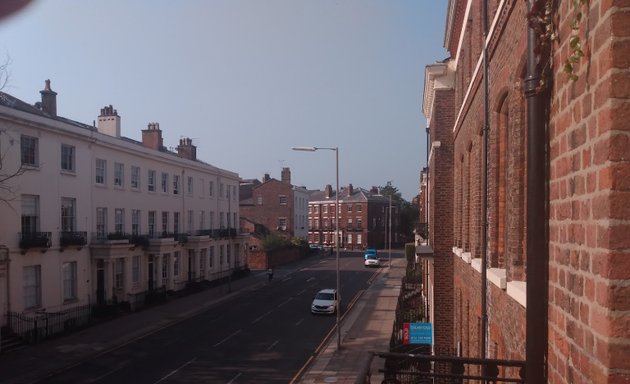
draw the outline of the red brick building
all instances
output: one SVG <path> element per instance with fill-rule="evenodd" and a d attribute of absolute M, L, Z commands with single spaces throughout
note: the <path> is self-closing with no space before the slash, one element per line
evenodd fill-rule
<path fill-rule="evenodd" d="M 571 2 L 549 1 L 449 0 L 445 44 L 451 58 L 426 67 L 423 111 L 428 120 L 430 149 L 426 195 L 428 203 L 429 242 L 435 257 L 422 262 L 429 273 L 424 287 L 429 304 L 429 321 L 434 322 L 436 352 L 452 350 L 461 355 L 527 360 L 529 382 L 570 383 L 630 383 L 630 249 L 630 131 L 628 127 L 630 47 L 627 39 L 630 16 L 626 2 L 597 0 Z M 543 31 L 555 31 L 558 39 L 546 40 Z M 545 20 L 545 5 L 550 7 L 551 19 Z M 538 376 L 529 375 L 539 361 Z M 570 67 L 565 64 L 572 54 L 576 59 Z M 484 3 L 488 12 L 484 21 Z"/>
<path fill-rule="evenodd" d="M 256 180 L 245 180 L 241 182 L 239 190 L 240 201 L 239 206 L 242 225 L 248 227 L 256 225 L 264 227 L 268 231 L 277 231 L 289 237 L 307 238 L 307 220 L 308 194 L 306 188 L 294 187 L 291 183 L 290 168 L 282 168 L 281 180 L 273 179 L 266 174 L 262 181 Z"/>
<path fill-rule="evenodd" d="M 390 210 L 390 201 L 388 197 L 380 195 L 376 186 L 369 190 L 353 187 L 351 183 L 348 187 L 340 187 L 339 198 L 339 246 L 348 249 L 385 248 L 389 246 L 390 226 L 389 214 Z M 317 190 L 309 192 L 309 243 L 330 246 L 335 246 L 335 231 L 336 218 L 335 214 L 336 192 L 331 185 L 327 185 L 323 191 Z M 400 209 L 396 203 L 391 202 L 391 241 L 392 245 L 399 243 L 400 237 L 398 233 Z"/>

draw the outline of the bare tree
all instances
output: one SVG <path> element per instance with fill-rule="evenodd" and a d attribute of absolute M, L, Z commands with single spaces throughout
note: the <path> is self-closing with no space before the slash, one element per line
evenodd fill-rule
<path fill-rule="evenodd" d="M 10 206 L 9 202 L 15 198 L 15 193 L 9 180 L 10 180 L 23 174 L 28 170 L 21 165 L 16 169 L 6 169 L 6 158 L 8 151 L 3 151 L 0 146 L 0 201 Z M 8 70 L 11 59 L 7 58 L 0 66 L 0 91 L 5 87 L 9 79 L 9 74 Z M 16 140 L 8 136 L 9 135 L 6 129 L 0 129 L 0 142 L 7 137 L 10 142 L 14 142 Z M 0 105 L 7 99 L 4 93 L 0 92 Z"/>

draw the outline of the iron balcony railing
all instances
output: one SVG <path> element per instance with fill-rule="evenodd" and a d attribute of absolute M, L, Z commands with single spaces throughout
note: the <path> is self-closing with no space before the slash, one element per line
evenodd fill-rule
<path fill-rule="evenodd" d="M 19 236 L 20 239 L 19 244 L 20 249 L 38 248 L 50 248 L 52 244 L 51 239 L 51 232 L 29 232 L 25 233 L 20 233 Z"/>
<path fill-rule="evenodd" d="M 87 232 L 83 231 L 65 231 L 59 233 L 59 241 L 60 247 L 77 246 L 83 246 L 87 244 Z"/>

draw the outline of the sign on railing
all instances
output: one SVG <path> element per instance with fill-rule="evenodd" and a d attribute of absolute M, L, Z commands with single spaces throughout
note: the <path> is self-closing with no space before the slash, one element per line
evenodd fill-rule
<path fill-rule="evenodd" d="M 403 325 L 403 344 L 432 344 L 433 337 L 432 323 L 414 323 L 405 322 Z"/>

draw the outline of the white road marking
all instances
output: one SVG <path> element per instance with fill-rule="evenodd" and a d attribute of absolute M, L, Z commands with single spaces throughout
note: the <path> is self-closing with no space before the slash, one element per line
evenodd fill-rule
<path fill-rule="evenodd" d="M 301 319 L 295 323 L 295 326 L 299 326 L 304 320 L 304 318 Z"/>
<path fill-rule="evenodd" d="M 227 337 L 216 344 L 213 346 L 216 347 L 222 344 L 231 338 L 235 336 L 243 330 L 239 329 L 232 334 L 228 336 Z"/>
<path fill-rule="evenodd" d="M 159 383 L 165 380 L 169 377 L 173 375 L 179 371 L 186 366 L 190 364 L 196 360 L 196 357 L 195 357 L 178 368 L 172 371 L 167 375 L 163 377 L 159 380 L 154 383 L 155 384 Z"/>
<path fill-rule="evenodd" d="M 271 344 L 266 350 L 267 351 L 271 350 L 276 345 L 279 343 L 279 340 L 277 340 Z"/>
<path fill-rule="evenodd" d="M 254 320 L 253 320 L 251 324 L 254 324 L 270 314 L 271 314 L 271 311 L 269 311 L 264 314 L 260 316 Z"/>
<path fill-rule="evenodd" d="M 278 307 L 281 307 L 288 303 L 292 300 L 292 298 L 288 298 L 288 299 L 278 305 Z"/>
<path fill-rule="evenodd" d="M 314 279 L 316 278 L 312 277 L 306 280 L 308 281 L 305 282 L 310 282 L 316 280 Z"/>
<path fill-rule="evenodd" d="M 239 377 L 243 374 L 242 373 L 238 373 L 233 379 L 228 382 L 228 384 L 231 384 L 235 382 L 238 378 Z"/>

